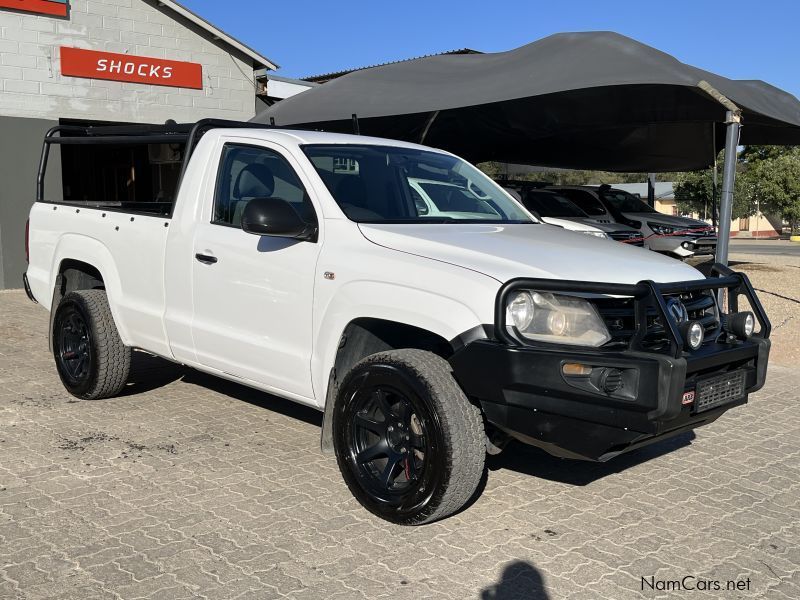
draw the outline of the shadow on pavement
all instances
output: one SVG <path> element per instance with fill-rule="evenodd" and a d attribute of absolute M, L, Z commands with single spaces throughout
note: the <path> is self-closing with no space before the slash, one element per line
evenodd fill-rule
<path fill-rule="evenodd" d="M 126 386 L 119 396 L 127 396 L 147 392 L 167 385 L 182 378 L 190 369 L 144 352 L 134 350 L 132 357 L 131 372 Z"/>
<path fill-rule="evenodd" d="M 299 404 L 291 400 L 278 397 L 265 392 L 191 369 L 186 369 L 183 381 L 194 385 L 198 385 L 213 391 L 258 407 L 263 408 L 306 423 L 320 427 L 322 423 L 322 412 L 310 407 Z"/>
<path fill-rule="evenodd" d="M 578 486 L 582 486 L 669 453 L 679 448 L 690 445 L 696 435 L 692 430 L 665 440 L 618 456 L 604 463 L 557 458 L 538 448 L 512 441 L 501 454 L 487 457 L 488 470 L 494 471 L 504 469 L 549 480 Z"/>
<path fill-rule="evenodd" d="M 546 592 L 543 579 L 539 571 L 530 563 L 523 561 L 514 561 L 503 570 L 500 581 L 482 590 L 480 596 L 480 600 L 548 600 L 549 596 Z"/>
<path fill-rule="evenodd" d="M 277 397 L 268 393 L 192 369 L 143 352 L 136 351 L 133 355 L 131 373 L 128 384 L 120 396 L 125 396 L 148 392 L 178 380 L 194 385 L 197 385 L 235 399 L 317 426 L 322 425 L 322 412 L 289 400 Z"/>
<path fill-rule="evenodd" d="M 690 431 L 660 442 L 619 456 L 605 463 L 600 463 L 556 458 L 539 449 L 514 441 L 499 455 L 486 457 L 488 472 L 505 469 L 558 482 L 581 486 L 663 455 L 690 444 L 695 437 L 695 433 Z M 205 388 L 240 401 L 284 415 L 318 427 L 322 426 L 322 413 L 315 409 L 258 390 L 161 359 L 143 352 L 134 352 L 130 381 L 122 395 L 130 395 L 148 392 L 178 380 Z M 468 508 L 479 496 L 486 484 L 485 473 L 477 492 L 462 510 Z"/>

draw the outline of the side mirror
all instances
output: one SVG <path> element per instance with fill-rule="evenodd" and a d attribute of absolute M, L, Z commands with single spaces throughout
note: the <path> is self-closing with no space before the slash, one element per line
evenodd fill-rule
<path fill-rule="evenodd" d="M 254 198 L 248 202 L 242 214 L 241 226 L 244 231 L 255 235 L 290 238 L 308 241 L 316 241 L 317 235 L 317 225 L 305 222 L 290 203 L 280 198 Z"/>

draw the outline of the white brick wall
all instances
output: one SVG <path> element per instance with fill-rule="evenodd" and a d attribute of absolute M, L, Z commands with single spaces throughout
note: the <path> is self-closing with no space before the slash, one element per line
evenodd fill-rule
<path fill-rule="evenodd" d="M 56 119 L 69 118 L 159 123 L 171 118 L 183 122 L 208 117 L 246 120 L 254 115 L 254 89 L 253 68 L 204 37 L 204 32 L 196 32 L 173 18 L 168 9 L 158 10 L 148 0 L 70 0 L 70 16 L 68 20 L 16 13 L 0 9 L 0 115 Z M 61 45 L 158 58 L 196 62 L 203 65 L 203 91 L 61 76 L 58 51 Z"/>

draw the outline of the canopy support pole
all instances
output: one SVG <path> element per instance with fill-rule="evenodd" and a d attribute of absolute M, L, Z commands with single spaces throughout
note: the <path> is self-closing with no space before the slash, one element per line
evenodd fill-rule
<path fill-rule="evenodd" d="M 648 173 L 647 180 L 647 203 L 651 206 L 649 207 L 655 208 L 655 185 L 656 173 Z"/>
<path fill-rule="evenodd" d="M 729 110 L 726 114 L 726 122 L 727 126 L 723 177 L 720 204 L 719 226 L 715 260 L 719 263 L 727 265 L 728 261 L 728 252 L 733 199 L 737 159 L 737 149 L 739 140 L 741 116 L 736 112 Z"/>
<path fill-rule="evenodd" d="M 712 183 L 711 210 L 712 218 L 712 225 L 716 228 L 718 224 L 717 204 L 718 192 L 718 187 L 717 158 L 718 154 L 716 148 L 716 124 L 712 122 L 712 144 L 714 157 L 713 160 Z"/>
<path fill-rule="evenodd" d="M 424 144 L 427 135 L 434 121 L 439 114 L 440 110 L 437 110 L 431 114 L 426 123 L 422 133 L 420 137 L 419 143 Z"/>
<path fill-rule="evenodd" d="M 741 111 L 739 107 L 705 80 L 700 80 L 697 85 L 702 90 L 722 105 L 726 110 L 726 139 L 723 178 L 719 210 L 718 238 L 715 257 L 716 262 L 727 265 L 731 218 L 737 159 L 737 149 L 739 141 L 741 122 Z M 713 173 L 716 179 L 716 167 Z"/>

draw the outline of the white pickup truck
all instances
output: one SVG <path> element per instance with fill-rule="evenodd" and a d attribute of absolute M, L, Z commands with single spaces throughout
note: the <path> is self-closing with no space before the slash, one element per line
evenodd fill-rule
<path fill-rule="evenodd" d="M 342 475 L 357 501 L 377 515 L 395 523 L 418 524 L 442 518 L 460 509 L 477 491 L 486 459 L 512 437 L 564 457 L 600 460 L 712 421 L 765 383 L 771 326 L 746 277 L 718 264 L 709 277 L 676 260 L 542 224 L 479 170 L 449 153 L 399 141 L 203 120 L 197 124 L 100 128 L 56 127 L 45 138 L 37 194 L 28 223 L 29 266 L 23 280 L 29 296 L 51 311 L 50 341 L 58 373 L 69 393 L 86 400 L 114 396 L 126 386 L 133 348 L 323 410 L 322 449 L 335 453 Z M 49 202 L 43 182 L 51 146 L 59 144 L 64 166 L 81 164 L 79 152 L 90 152 L 93 166 L 63 189 L 63 198 Z M 444 187 L 436 211 L 414 199 L 410 182 L 439 181 Z M 163 183 L 180 170 L 179 186 Z"/>

